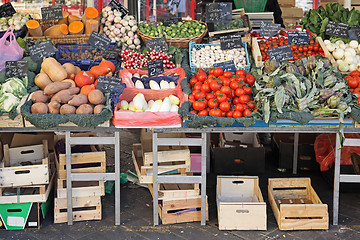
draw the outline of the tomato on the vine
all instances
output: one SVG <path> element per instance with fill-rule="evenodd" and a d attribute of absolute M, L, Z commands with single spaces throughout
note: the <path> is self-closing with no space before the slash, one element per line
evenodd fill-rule
<path fill-rule="evenodd" d="M 203 84 L 201 87 L 201 91 L 206 92 L 204 93 L 209 93 L 211 90 L 209 84 Z"/>
<path fill-rule="evenodd" d="M 223 73 L 223 72 L 222 68 L 215 68 L 213 73 L 214 75 L 214 76 L 218 77 L 222 75 Z"/>
<path fill-rule="evenodd" d="M 229 78 L 233 75 L 232 72 L 226 71 L 228 72 L 224 72 L 223 75 L 225 78 Z"/>
<path fill-rule="evenodd" d="M 252 113 L 251 110 L 247 109 L 246 108 L 243 112 L 243 116 L 245 117 L 251 114 Z"/>
<path fill-rule="evenodd" d="M 244 92 L 245 90 L 245 94 L 250 95 L 252 92 L 252 88 L 250 87 L 245 86 L 246 87 L 243 87 Z"/>
<path fill-rule="evenodd" d="M 237 90 L 236 88 L 235 95 L 239 97 L 240 97 L 240 96 L 245 94 L 245 91 L 243 89 L 239 88 Z"/>
<path fill-rule="evenodd" d="M 216 91 L 220 89 L 221 87 L 221 85 L 216 81 L 212 81 L 210 84 L 210 86 L 211 90 Z"/>
<path fill-rule="evenodd" d="M 209 116 L 213 116 L 220 117 L 222 115 L 222 111 L 219 109 L 211 109 L 209 112 Z"/>
<path fill-rule="evenodd" d="M 243 95 L 239 96 L 239 99 L 240 103 L 248 103 L 250 100 L 250 96 L 248 95 Z"/>
<path fill-rule="evenodd" d="M 203 116 L 208 116 L 208 111 L 205 109 L 201 111 L 197 114 Z"/>
<path fill-rule="evenodd" d="M 201 98 L 205 98 L 206 95 L 205 92 L 199 91 L 197 91 L 194 93 L 193 94 L 196 100 L 199 100 Z"/>
<path fill-rule="evenodd" d="M 238 118 L 242 117 L 242 113 L 239 111 L 234 111 L 233 116 L 233 118 Z"/>
<path fill-rule="evenodd" d="M 194 95 L 190 94 L 188 97 L 188 99 L 190 102 L 194 102 L 195 100 L 195 99 Z"/>
<path fill-rule="evenodd" d="M 235 109 L 236 111 L 243 112 L 245 108 L 244 107 L 243 105 L 238 103 L 238 104 L 235 105 Z"/>
<path fill-rule="evenodd" d="M 350 75 L 352 77 L 360 77 L 360 71 L 356 70 L 355 70 L 351 72 Z"/>
<path fill-rule="evenodd" d="M 229 102 L 223 102 L 221 103 L 220 103 L 219 107 L 222 111 L 226 112 L 230 110 L 230 106 L 231 107 Z"/>
<path fill-rule="evenodd" d="M 190 81 L 190 85 L 192 86 L 197 82 L 197 78 L 195 76 L 191 78 Z"/>
<path fill-rule="evenodd" d="M 254 101 L 252 101 L 248 103 L 248 108 L 250 109 L 254 109 L 255 107 L 256 106 Z"/>
<path fill-rule="evenodd" d="M 206 82 L 204 81 L 208 78 L 207 77 L 206 73 L 201 73 L 199 74 L 198 74 L 197 78 L 199 82 Z"/>
<path fill-rule="evenodd" d="M 210 99 L 208 102 L 209 109 L 210 108 L 212 109 L 218 107 L 219 104 L 217 100 L 213 99 Z"/>
<path fill-rule="evenodd" d="M 235 89 L 239 88 L 239 84 L 235 81 L 233 81 L 230 83 L 230 87 L 235 90 Z"/>
<path fill-rule="evenodd" d="M 231 93 L 231 88 L 228 86 L 222 86 L 220 90 L 223 94 L 228 95 L 232 94 Z"/>
<path fill-rule="evenodd" d="M 204 110 L 206 106 L 205 102 L 198 101 L 194 101 L 192 105 L 195 110 L 199 111 Z"/>
<path fill-rule="evenodd" d="M 209 100 L 215 98 L 215 95 L 211 93 L 207 93 L 205 97 L 208 101 Z"/>
<path fill-rule="evenodd" d="M 192 114 L 196 114 L 198 113 L 194 110 L 191 110 L 190 113 Z"/>
<path fill-rule="evenodd" d="M 347 85 L 351 88 L 353 89 L 357 87 L 359 83 L 355 78 L 350 78 L 352 79 L 347 80 Z"/>
<path fill-rule="evenodd" d="M 220 94 L 216 96 L 216 100 L 220 103 L 225 102 L 227 100 L 227 96 L 224 94 Z"/>
<path fill-rule="evenodd" d="M 226 114 L 226 116 L 231 118 L 232 116 L 233 118 L 233 111 L 228 111 Z"/>
<path fill-rule="evenodd" d="M 236 72 L 236 76 L 237 75 L 241 77 L 245 77 L 246 73 L 244 70 L 240 69 L 239 68 Z"/>
<path fill-rule="evenodd" d="M 250 85 L 251 86 L 254 84 L 255 80 L 254 76 L 250 74 L 249 73 L 246 77 L 246 83 Z"/>
<path fill-rule="evenodd" d="M 193 85 L 193 90 L 196 91 L 201 90 L 201 88 L 202 84 L 200 82 L 196 82 L 198 83 L 195 83 L 194 87 Z"/>
<path fill-rule="evenodd" d="M 229 86 L 231 83 L 231 79 L 227 78 L 225 78 L 225 80 L 224 78 L 222 82 L 224 86 Z"/>

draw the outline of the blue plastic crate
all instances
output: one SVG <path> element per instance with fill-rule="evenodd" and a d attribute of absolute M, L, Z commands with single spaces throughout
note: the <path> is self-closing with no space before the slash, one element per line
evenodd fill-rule
<path fill-rule="evenodd" d="M 191 41 L 190 40 L 189 47 L 189 60 L 191 71 L 192 73 L 196 72 L 199 68 L 198 68 L 192 63 L 191 58 L 191 51 L 194 47 L 197 51 L 198 50 L 205 47 L 206 46 L 217 46 L 221 45 L 219 43 L 211 44 L 196 44 L 195 42 Z M 243 42 L 246 54 L 246 61 L 247 63 L 245 67 L 243 68 L 241 68 L 247 72 L 250 72 L 251 65 L 249 60 L 249 56 L 246 42 Z M 209 68 L 203 68 L 201 69 L 207 70 L 211 69 Z"/>
<path fill-rule="evenodd" d="M 92 51 L 96 49 L 96 48 L 88 44 L 84 44 L 64 43 L 59 43 L 55 45 L 58 50 L 56 53 L 56 60 L 60 63 L 62 64 L 67 63 L 71 63 L 76 66 L 80 67 L 83 70 L 88 70 L 90 66 L 98 65 L 101 61 L 101 59 L 93 60 L 73 59 L 63 59 L 62 56 L 63 53 L 69 54 L 74 53 L 76 53 L 80 51 L 87 51 L 85 50 Z M 118 61 L 114 60 L 108 60 L 114 63 L 116 66 L 117 62 Z M 111 48 L 115 47 L 115 44 L 111 44 L 110 47 Z"/>
<path fill-rule="evenodd" d="M 266 124 L 264 120 L 256 120 L 255 124 L 248 127 L 269 127 L 269 125 L 267 122 Z M 243 124 L 238 122 L 234 122 L 233 125 L 229 126 L 225 126 L 228 127 L 244 127 L 244 125 Z M 183 127 L 188 128 L 187 124 L 191 121 L 189 120 L 184 120 L 183 123 Z M 211 126 L 214 127 L 222 127 L 219 125 L 215 125 L 217 126 Z"/>

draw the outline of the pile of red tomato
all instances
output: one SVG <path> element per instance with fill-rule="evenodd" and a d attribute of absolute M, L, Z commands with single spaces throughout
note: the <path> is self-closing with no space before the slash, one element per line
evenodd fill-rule
<path fill-rule="evenodd" d="M 347 85 L 351 88 L 351 93 L 356 94 L 358 95 L 357 101 L 359 104 L 360 106 L 360 71 L 356 70 L 350 73 L 350 75 L 345 77 L 344 80 L 347 81 Z"/>
<path fill-rule="evenodd" d="M 237 70 L 235 76 L 230 72 L 225 72 L 220 68 L 210 69 L 207 75 L 203 69 L 199 69 L 195 75 L 191 79 L 189 85 L 193 92 L 187 97 L 192 103 L 192 109 L 190 113 L 206 116 L 225 117 L 230 117 L 237 118 L 247 116 L 253 112 L 257 111 L 255 103 L 251 98 L 252 90 L 251 86 L 255 83 L 255 77 L 243 70 Z"/>

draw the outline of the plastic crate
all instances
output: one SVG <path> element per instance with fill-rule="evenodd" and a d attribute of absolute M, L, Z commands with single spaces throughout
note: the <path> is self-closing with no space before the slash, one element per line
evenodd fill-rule
<path fill-rule="evenodd" d="M 192 63 L 191 58 L 191 51 L 194 47 L 197 51 L 198 50 L 205 47 L 206 46 L 217 46 L 221 45 L 219 43 L 211 44 L 197 44 L 194 42 L 192 40 L 189 44 L 189 60 L 191 71 L 192 73 L 196 72 L 198 68 Z M 246 42 L 243 42 L 246 54 L 246 60 L 247 64 L 242 68 L 241 69 L 245 70 L 247 72 L 251 71 L 250 70 L 251 65 L 249 60 L 249 56 Z M 211 68 L 201 68 L 205 70 Z"/>
<path fill-rule="evenodd" d="M 245 10 L 245 12 L 264 12 L 265 7 L 267 2 L 267 0 L 234 0 L 235 6 L 237 9 L 244 8 Z"/>
<path fill-rule="evenodd" d="M 56 46 L 58 50 L 56 53 L 56 60 L 60 63 L 62 64 L 67 63 L 71 63 L 79 67 L 83 70 L 88 70 L 90 66 L 98 65 L 101 61 L 101 59 L 94 60 L 74 59 L 63 59 L 62 56 L 63 53 L 69 54 L 72 53 L 76 53 L 80 51 L 86 51 L 84 50 L 92 51 L 97 49 L 91 45 L 85 44 L 61 43 L 57 43 Z M 117 60 L 108 60 L 114 63 L 115 65 L 117 64 Z M 115 47 L 115 44 L 111 44 L 110 47 L 111 48 Z"/>

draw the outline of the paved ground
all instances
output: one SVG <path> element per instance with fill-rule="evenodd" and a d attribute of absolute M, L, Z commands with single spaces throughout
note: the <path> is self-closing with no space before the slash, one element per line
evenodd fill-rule
<path fill-rule="evenodd" d="M 152 226 L 152 199 L 148 190 L 130 183 L 121 186 L 121 226 L 114 226 L 114 194 L 103 197 L 103 221 L 75 222 L 72 227 L 65 224 L 53 224 L 53 214 L 50 213 L 38 231 L 0 231 L 0 239 L 42 239 L 46 240 L 57 239 L 84 239 L 88 240 L 97 239 L 180 239 L 262 239 L 270 240 L 283 239 L 360 239 L 360 193 L 341 193 L 340 218 L 340 226 L 332 226 L 326 231 L 279 231 L 270 206 L 267 203 L 268 231 L 218 231 L 217 224 L 215 194 L 216 176 L 212 173 L 208 177 L 208 189 L 210 220 L 206 226 L 201 226 L 199 222 L 183 224 Z M 332 189 L 318 172 L 301 171 L 298 176 L 311 176 L 312 184 L 323 203 L 328 204 L 330 220 L 332 215 Z M 122 172 L 129 169 L 134 171 L 132 164 L 130 152 L 132 144 L 139 141 L 139 134 L 137 129 L 122 133 L 122 149 L 121 153 L 122 161 Z M 267 200 L 267 181 L 269 177 L 291 177 L 292 173 L 281 173 L 276 170 L 275 162 L 271 158 L 271 152 L 269 152 L 266 168 L 266 174 L 260 176 L 261 189 L 265 200 Z M 112 168 L 112 149 L 107 149 L 109 170 Z"/>

